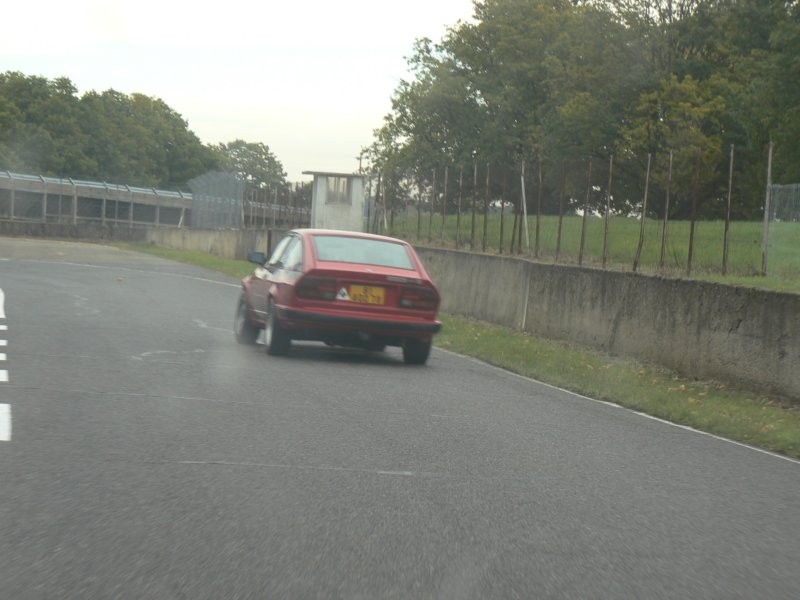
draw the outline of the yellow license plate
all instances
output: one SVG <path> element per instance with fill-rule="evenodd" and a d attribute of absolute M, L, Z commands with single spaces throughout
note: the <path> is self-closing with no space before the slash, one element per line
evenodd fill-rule
<path fill-rule="evenodd" d="M 381 287 L 357 285 L 351 285 L 349 289 L 349 294 L 350 300 L 354 302 L 375 305 L 383 305 L 385 302 L 385 289 Z"/>

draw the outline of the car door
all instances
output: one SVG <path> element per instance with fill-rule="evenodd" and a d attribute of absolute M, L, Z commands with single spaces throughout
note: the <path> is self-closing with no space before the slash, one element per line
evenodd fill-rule
<path fill-rule="evenodd" d="M 298 235 L 293 235 L 276 263 L 268 265 L 270 286 L 270 294 L 274 299 L 276 304 L 280 306 L 287 306 L 292 303 L 293 293 L 293 286 L 302 274 L 303 270 L 303 247 L 302 238 Z"/>
<path fill-rule="evenodd" d="M 270 288 L 272 284 L 272 273 L 279 262 L 281 257 L 292 240 L 294 236 L 290 235 L 286 235 L 278 243 L 270 256 L 264 264 L 257 266 L 253 273 L 251 280 L 251 287 L 250 300 L 253 311 L 257 314 L 259 319 L 263 320 L 266 318 L 267 304 Z"/>

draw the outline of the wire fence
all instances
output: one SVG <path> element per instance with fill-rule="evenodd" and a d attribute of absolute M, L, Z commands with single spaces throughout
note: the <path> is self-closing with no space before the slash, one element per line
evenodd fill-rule
<path fill-rule="evenodd" d="M 414 241 L 476 251 L 519 255 L 560 263 L 676 274 L 704 273 L 748 276 L 771 274 L 800 281 L 800 184 L 773 185 L 768 167 L 765 186 L 758 190 L 738 188 L 733 177 L 733 147 L 727 187 L 703 191 L 695 180 L 679 182 L 671 177 L 672 154 L 657 167 L 650 156 L 644 164 L 638 188 L 618 190 L 614 158 L 555 163 L 541 160 L 533 164 L 503 165 L 474 163 L 466 165 L 381 173 L 367 178 L 364 229 Z M 0 183 L 0 219 L 81 222 L 89 220 L 178 227 L 287 229 L 311 224 L 312 183 L 308 182 L 253 187 L 231 173 L 208 173 L 191 181 L 192 195 L 82 182 L 9 174 Z"/>
<path fill-rule="evenodd" d="M 192 199 L 191 226 L 197 228 L 223 229 L 230 228 L 290 228 L 308 225 L 310 221 L 311 195 L 311 183 L 289 183 L 271 186 L 253 186 L 232 172 L 210 172 L 191 180 L 188 185 L 192 191 Z"/>
<path fill-rule="evenodd" d="M 252 187 L 245 191 L 243 210 L 243 227 L 248 228 L 291 228 L 308 226 L 311 220 L 312 184 L 308 182 L 300 182 L 274 186 Z"/>
<path fill-rule="evenodd" d="M 800 261 L 798 255 L 800 248 L 800 184 L 770 185 L 768 193 L 768 217 L 765 232 L 763 264 L 766 272 L 768 265 L 770 270 L 785 278 L 796 276 L 800 273 Z"/>
<path fill-rule="evenodd" d="M 621 201 L 614 188 L 615 167 L 613 157 L 606 160 L 589 159 L 579 164 L 541 162 L 515 165 L 472 164 L 381 174 L 375 178 L 374 214 L 369 230 L 421 242 L 475 251 L 520 255 L 560 263 L 672 274 L 715 273 L 746 276 L 767 275 L 767 267 L 780 274 L 800 277 L 800 185 L 767 185 L 772 206 L 765 212 L 765 191 L 738 189 L 733 178 L 733 149 L 728 187 L 708 192 L 695 181 L 677 183 L 664 177 L 664 160 L 661 179 L 655 182 L 652 156 L 644 166 L 640 190 L 622 190 L 635 201 Z M 754 204 L 766 217 L 763 221 L 752 218 Z"/>

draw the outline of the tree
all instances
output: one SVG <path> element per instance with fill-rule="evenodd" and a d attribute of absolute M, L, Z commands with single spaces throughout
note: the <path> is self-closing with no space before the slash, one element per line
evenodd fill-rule
<path fill-rule="evenodd" d="M 591 153 L 609 154 L 618 135 L 617 127 L 629 105 L 638 95 L 637 78 L 646 70 L 636 51 L 637 42 L 613 13 L 588 4 L 577 5 L 569 1 L 489 0 L 475 4 L 476 23 L 460 23 L 437 45 L 428 40 L 419 40 L 409 61 L 414 80 L 401 82 L 393 97 L 392 109 L 371 150 L 380 162 L 426 165 L 486 163 L 516 165 L 522 160 L 532 161 L 543 155 L 555 163 L 562 159 L 585 160 Z M 546 178 L 547 196 L 553 200 L 558 183 L 557 169 L 550 169 Z M 554 210 L 558 203 L 551 200 L 550 209 Z"/>
<path fill-rule="evenodd" d="M 769 84 L 768 92 L 772 101 L 770 105 L 772 115 L 770 133 L 778 149 L 775 173 L 776 181 L 785 183 L 800 182 L 800 117 L 800 3 L 787 3 L 786 16 L 770 33 L 770 49 L 772 50 L 769 65 Z"/>
<path fill-rule="evenodd" d="M 279 187 L 286 185 L 286 174 L 281 163 L 270 150 L 268 146 L 262 143 L 251 143 L 238 139 L 226 144 L 222 143 L 216 147 L 224 158 L 223 163 L 224 167 L 239 174 L 251 188 Z"/>
<path fill-rule="evenodd" d="M 81 111 L 75 88 L 67 78 L 59 78 L 52 81 L 39 77 L 27 77 L 17 72 L 8 72 L 0 76 L 0 141 L 6 146 L 5 160 L 16 167 L 27 167 L 37 172 L 52 173 L 76 172 L 80 174 L 92 168 L 92 160 L 85 154 L 83 146 L 85 142 L 81 129 Z"/>
<path fill-rule="evenodd" d="M 660 89 L 651 93 L 643 94 L 635 117 L 624 130 L 622 142 L 617 155 L 638 166 L 644 172 L 644 163 L 648 154 L 657 157 L 651 178 L 654 194 L 659 184 L 664 189 L 668 176 L 669 164 L 667 158 L 670 151 L 674 152 L 672 195 L 673 215 L 683 217 L 690 215 L 691 198 L 694 192 L 694 173 L 699 172 L 699 185 L 711 193 L 701 197 L 715 197 L 714 187 L 720 182 L 717 169 L 723 156 L 720 135 L 720 117 L 725 111 L 725 100 L 716 93 L 712 84 L 708 82 L 699 82 L 688 75 L 682 82 L 675 77 L 663 82 Z M 629 199 L 633 205 L 639 200 L 638 195 Z"/>
<path fill-rule="evenodd" d="M 79 98 L 75 87 L 69 79 L 62 77 L 51 81 L 40 77 L 29 77 L 17 72 L 0 73 L 0 168 L 19 170 L 53 176 L 121 182 L 140 186 L 174 188 L 182 186 L 190 179 L 217 166 L 222 157 L 215 148 L 203 145 L 180 115 L 159 99 L 137 94 L 129 96 L 111 89 L 101 93 L 90 91 Z"/>

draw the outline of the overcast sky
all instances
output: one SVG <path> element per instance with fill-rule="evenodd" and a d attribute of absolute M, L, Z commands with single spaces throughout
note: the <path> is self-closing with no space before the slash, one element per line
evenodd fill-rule
<path fill-rule="evenodd" d="M 302 170 L 354 172 L 358 167 L 357 155 L 390 109 L 390 96 L 401 78 L 408 78 L 404 57 L 410 54 L 414 39 L 424 36 L 439 41 L 449 27 L 472 16 L 472 0 L 300 0 L 277 2 L 273 0 L 190 3 L 171 0 L 16 0 L 4 3 L 0 39 L 0 73 L 10 70 L 50 78 L 67 77 L 77 86 L 80 95 L 89 90 L 104 91 L 111 88 L 127 94 L 140 93 L 161 98 L 184 118 L 205 144 L 242 140 L 266 143 L 282 163 L 291 181 L 307 180 Z"/>

